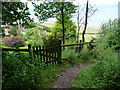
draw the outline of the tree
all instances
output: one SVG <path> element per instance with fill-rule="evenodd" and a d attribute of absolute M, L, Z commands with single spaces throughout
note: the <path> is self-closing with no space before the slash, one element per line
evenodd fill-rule
<path fill-rule="evenodd" d="M 78 15 L 77 19 L 78 29 L 77 42 L 79 41 L 79 35 L 80 29 L 82 26 L 83 25 L 84 25 L 84 29 L 82 35 L 82 41 L 84 42 L 85 41 L 85 37 L 84 37 L 86 30 L 88 22 L 88 20 L 92 15 L 93 17 L 94 13 L 98 10 L 94 7 L 96 6 L 94 5 L 89 4 L 89 1 L 87 0 L 87 4 L 82 6 L 81 4 L 80 6 L 78 1 Z M 85 17 L 85 21 L 84 19 Z"/>
<path fill-rule="evenodd" d="M 36 12 L 35 15 L 36 16 L 37 16 L 40 22 L 46 21 L 48 18 L 57 18 L 57 19 L 61 16 L 62 16 L 62 20 L 63 34 L 63 45 L 64 43 L 64 36 L 65 38 L 64 31 L 65 33 L 64 26 L 64 14 L 69 15 L 71 17 L 72 17 L 72 13 L 75 13 L 76 7 L 76 6 L 71 3 L 73 2 L 43 2 L 45 3 L 40 3 L 40 5 L 36 5 L 34 2 L 33 5 L 35 7 L 34 11 Z"/>
<path fill-rule="evenodd" d="M 64 19 L 65 29 L 65 39 L 67 39 L 67 41 L 71 38 L 75 38 L 76 36 L 76 30 L 77 28 L 75 24 L 72 20 L 69 19 L 70 17 L 66 15 L 64 15 Z M 58 37 L 62 37 L 62 32 L 63 34 L 62 29 L 62 21 L 61 23 L 62 19 L 62 15 L 59 19 L 58 18 L 54 25 L 55 26 L 51 28 L 51 33 L 54 34 L 56 33 L 57 38 Z"/>
<path fill-rule="evenodd" d="M 27 3 L 17 2 L 2 2 L 2 16 L 3 24 L 8 24 L 13 25 L 13 22 L 20 22 L 18 23 L 24 25 L 22 26 L 29 25 L 29 20 L 30 22 L 33 21 L 29 16 L 30 14 L 28 10 L 30 9 L 27 7 Z"/>

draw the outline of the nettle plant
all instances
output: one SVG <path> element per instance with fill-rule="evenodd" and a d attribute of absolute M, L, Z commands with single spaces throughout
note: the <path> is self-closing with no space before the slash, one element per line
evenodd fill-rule
<path fill-rule="evenodd" d="M 7 46 L 12 47 L 16 47 L 17 48 L 25 46 L 24 40 L 18 37 L 9 37 L 11 38 L 7 38 L 3 39 L 3 43 Z"/>

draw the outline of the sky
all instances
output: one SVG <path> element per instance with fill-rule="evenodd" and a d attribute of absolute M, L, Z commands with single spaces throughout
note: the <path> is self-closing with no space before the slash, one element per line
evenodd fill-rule
<path fill-rule="evenodd" d="M 88 22 L 88 28 L 97 28 L 99 29 L 102 23 L 106 22 L 110 19 L 112 20 L 118 18 L 118 3 L 120 0 L 89 0 L 90 4 L 94 4 L 92 5 L 96 4 L 97 11 L 96 12 L 90 19 Z M 36 16 L 34 16 L 33 6 L 32 6 L 31 2 L 28 2 L 28 6 L 30 10 L 31 15 L 32 19 L 33 17 L 35 22 L 39 22 Z M 49 18 L 51 19 L 48 19 L 48 21 L 44 23 L 50 23 L 55 24 L 53 23 L 57 20 L 53 18 Z M 85 4 L 86 2 L 86 0 L 80 0 L 80 4 Z M 75 17 L 73 18 L 72 19 L 76 24 L 77 22 L 77 17 Z M 75 5 L 78 5 L 78 0 L 77 0 L 73 2 Z M 40 1 L 38 2 L 35 3 L 38 4 L 42 2 Z M 27 0 L 24 0 L 25 3 Z M 69 1 L 71 0 L 66 0 Z"/>

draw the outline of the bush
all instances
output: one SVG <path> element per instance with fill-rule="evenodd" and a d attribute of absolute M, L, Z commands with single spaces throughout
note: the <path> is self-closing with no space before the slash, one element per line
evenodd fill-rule
<path fill-rule="evenodd" d="M 42 85 L 41 80 L 42 82 L 40 71 L 40 66 L 35 66 L 35 65 L 30 63 L 29 60 L 29 55 L 26 53 L 17 53 L 15 52 L 11 53 L 7 52 L 3 52 L 2 55 L 3 58 L 2 63 L 2 88 L 3 90 L 6 89 L 4 90 L 13 89 L 23 89 L 23 90 L 27 89 L 31 90 L 33 89 L 37 89 L 42 87 Z"/>
<path fill-rule="evenodd" d="M 118 34 L 120 34 L 120 30 L 118 28 L 118 19 L 114 19 L 116 20 L 111 21 L 113 20 L 110 20 L 106 23 L 102 24 L 101 29 L 101 34 L 99 39 L 101 39 L 99 41 L 104 44 L 105 49 L 106 48 L 110 47 L 116 49 L 114 48 L 120 47 L 120 42 L 119 44 L 120 39 L 120 35 Z"/>
<path fill-rule="evenodd" d="M 22 33 L 21 33 L 17 36 L 20 38 L 24 40 L 25 41 L 27 41 L 27 36 Z"/>
<path fill-rule="evenodd" d="M 120 43 L 118 42 L 119 40 L 119 34 L 120 32 L 118 28 L 117 27 L 118 24 L 116 19 L 112 21 L 108 21 L 110 22 L 106 24 L 103 24 L 102 29 L 102 33 L 98 39 L 97 37 L 96 47 L 90 51 L 86 49 L 86 51 L 84 48 L 81 54 L 82 57 L 81 58 L 88 60 L 91 62 L 95 61 L 93 62 L 95 63 L 86 70 L 82 70 L 84 71 L 79 72 L 77 80 L 76 80 L 72 83 L 72 87 L 75 88 L 98 88 L 113 89 L 117 90 L 120 86 L 120 81 L 119 83 L 120 78 L 119 73 L 120 75 L 119 69 L 120 67 L 118 59 L 118 53 L 116 53 L 115 48 L 119 46 Z"/>
<path fill-rule="evenodd" d="M 22 38 L 14 37 L 9 37 L 11 38 L 7 38 L 3 39 L 3 44 L 4 42 L 6 46 L 13 47 L 21 47 L 25 46 L 24 40 L 20 39 Z"/>
<path fill-rule="evenodd" d="M 114 53 L 114 54 L 112 54 L 113 52 L 110 50 L 109 49 L 107 54 L 106 52 L 106 57 L 105 55 L 102 61 L 98 61 L 93 65 L 88 68 L 86 69 L 88 70 L 84 70 L 80 72 L 79 71 L 78 77 L 76 81 L 72 83 L 72 87 L 75 88 L 110 88 L 108 89 L 115 88 L 113 89 L 120 87 L 120 83 L 119 82 L 120 78 L 119 75 L 120 73 L 118 68 L 120 68 L 119 64 L 118 63 L 118 55 Z"/>
<path fill-rule="evenodd" d="M 51 35 L 46 35 L 48 36 L 45 36 L 42 38 L 43 42 L 44 47 L 45 46 L 50 45 L 56 43 L 58 43 L 59 39 Z"/>
<path fill-rule="evenodd" d="M 30 44 L 34 45 L 35 46 L 39 46 L 43 45 L 43 39 L 47 34 L 48 33 L 44 31 L 40 31 L 39 28 L 40 27 L 35 27 L 37 28 L 32 28 L 27 30 L 26 32 L 26 36 L 29 43 Z"/>
<path fill-rule="evenodd" d="M 75 24 L 71 19 L 70 21 L 70 17 L 66 15 L 63 17 L 65 18 L 64 22 L 65 28 L 65 33 L 64 31 L 65 36 L 66 37 L 64 38 L 69 40 L 70 39 L 75 39 L 76 35 L 76 32 L 77 28 Z M 63 35 L 62 22 L 61 24 L 62 18 L 61 16 L 60 19 L 59 17 L 55 23 L 54 27 L 51 28 L 51 32 L 52 34 L 56 33 L 57 35 L 57 37 L 62 37 Z M 68 40 L 66 40 L 66 41 L 67 41 Z"/>

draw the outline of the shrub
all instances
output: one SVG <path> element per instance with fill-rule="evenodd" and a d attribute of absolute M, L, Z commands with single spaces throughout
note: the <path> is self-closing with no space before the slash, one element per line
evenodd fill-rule
<path fill-rule="evenodd" d="M 26 33 L 27 39 L 30 45 L 31 44 L 35 46 L 43 45 L 43 37 L 47 35 L 47 32 L 43 31 L 41 31 L 40 32 L 39 27 L 35 27 L 37 28 L 32 28 L 27 30 Z"/>
<path fill-rule="evenodd" d="M 42 85 L 41 80 L 42 82 L 40 71 L 40 69 L 41 71 L 40 66 L 35 66 L 35 65 L 30 63 L 29 60 L 29 55 L 26 53 L 17 53 L 19 52 L 15 53 L 16 52 L 11 53 L 7 52 L 3 52 L 2 55 L 3 59 L 2 64 L 2 88 L 3 90 L 6 89 L 4 90 L 13 89 L 21 89 L 25 90 L 28 89 L 30 90 L 35 89 L 42 88 Z"/>
<path fill-rule="evenodd" d="M 20 38 L 24 40 L 25 41 L 27 41 L 27 36 L 22 33 L 21 33 L 17 36 Z"/>
<path fill-rule="evenodd" d="M 115 49 L 116 48 L 120 46 L 119 39 L 120 41 L 120 37 L 119 33 L 120 35 L 120 30 L 118 28 L 118 19 L 114 19 L 116 20 L 111 21 L 113 20 L 110 20 L 106 23 L 102 24 L 101 29 L 101 34 L 99 39 L 101 39 L 99 41 L 104 44 L 104 46 L 103 44 L 104 48 L 106 48 L 110 47 Z"/>
<path fill-rule="evenodd" d="M 88 59 L 95 62 L 95 63 L 86 70 L 79 72 L 77 80 L 74 81 L 72 85 L 73 88 L 101 88 L 117 90 L 120 86 L 120 81 L 119 83 L 120 78 L 119 73 L 120 75 L 119 69 L 120 67 L 119 62 L 118 53 L 116 53 L 115 48 L 119 46 L 119 34 L 120 32 L 118 28 L 117 27 L 118 23 L 117 22 L 117 18 L 116 20 L 110 21 L 106 24 L 103 24 L 102 29 L 102 33 L 98 39 L 97 37 L 96 47 L 94 49 L 90 50 L 82 51 L 83 59 Z"/>
<path fill-rule="evenodd" d="M 76 54 L 74 49 L 66 48 L 66 49 L 62 51 L 62 57 L 69 57 L 65 60 L 67 61 L 72 64 L 73 64 L 77 63 L 77 65 L 79 61 L 78 60 L 77 54 Z"/>
<path fill-rule="evenodd" d="M 58 43 L 59 39 L 55 37 L 52 35 L 46 35 L 48 36 L 44 36 L 42 39 L 43 41 L 43 45 L 47 46 L 48 45 L 55 44 L 53 43 Z"/>
<path fill-rule="evenodd" d="M 13 47 L 20 47 L 25 46 L 24 40 L 20 39 L 22 38 L 14 37 L 9 37 L 11 38 L 6 38 L 2 41 L 4 42 L 6 46 Z"/>
<path fill-rule="evenodd" d="M 119 75 L 120 73 L 118 68 L 120 68 L 119 64 L 118 63 L 118 56 L 115 52 L 113 55 L 111 50 L 106 50 L 109 52 L 106 52 L 106 54 L 103 59 L 102 61 L 98 61 L 87 69 L 88 70 L 84 70 L 78 73 L 78 77 L 76 81 L 72 83 L 72 87 L 75 88 L 110 88 L 108 89 L 115 88 L 113 89 L 117 88 L 116 89 L 120 86 L 119 79 L 120 79 Z"/>
<path fill-rule="evenodd" d="M 64 18 L 65 18 L 64 22 L 65 26 L 65 30 L 64 35 L 65 33 L 65 39 L 66 39 L 70 40 L 68 39 L 75 39 L 76 35 L 76 30 L 77 28 L 75 24 L 72 20 L 71 21 L 69 16 L 65 15 Z M 63 31 L 62 26 L 61 20 L 62 22 L 62 17 L 60 17 L 60 19 L 59 17 L 55 23 L 54 27 L 51 28 L 51 33 L 54 34 L 56 32 L 57 33 L 57 37 L 62 37 L 63 36 L 63 32 L 61 31 Z M 67 41 L 67 40 L 66 40 L 66 41 Z"/>

